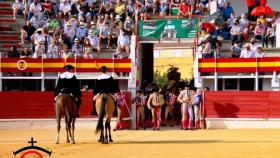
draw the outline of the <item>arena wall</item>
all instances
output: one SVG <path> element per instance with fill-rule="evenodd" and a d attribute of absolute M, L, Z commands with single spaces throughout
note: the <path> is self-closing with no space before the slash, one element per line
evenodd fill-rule
<path fill-rule="evenodd" d="M 0 120 L 19 119 L 49 119 L 54 118 L 55 114 L 53 101 L 54 99 L 53 92 L 25 92 L 0 92 Z M 82 104 L 80 109 L 80 113 L 81 119 L 88 119 L 96 121 L 98 117 L 90 115 L 92 108 L 92 104 L 93 92 L 82 92 Z M 125 118 L 125 128 L 131 128 L 131 117 L 128 111 L 129 110 L 131 111 L 131 92 L 124 92 L 127 97 L 126 101 L 127 103 L 127 107 L 123 107 L 122 117 Z"/>
<path fill-rule="evenodd" d="M 280 93 L 272 91 L 262 91 L 256 92 L 250 91 L 219 91 L 215 92 L 206 92 L 204 96 L 204 112 L 207 125 L 207 128 L 280 128 Z"/>

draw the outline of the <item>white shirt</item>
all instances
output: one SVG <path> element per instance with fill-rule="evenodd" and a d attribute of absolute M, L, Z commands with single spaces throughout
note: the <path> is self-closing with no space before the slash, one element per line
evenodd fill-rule
<path fill-rule="evenodd" d="M 75 74 L 71 72 L 65 72 L 61 74 L 60 73 L 60 78 L 65 79 L 63 78 L 70 79 L 74 76 L 75 76 Z"/>
<path fill-rule="evenodd" d="M 225 5 L 227 2 L 227 0 L 217 0 L 218 6 L 220 8 L 225 7 Z"/>
<path fill-rule="evenodd" d="M 202 52 L 204 54 L 210 54 L 211 52 L 211 44 L 208 42 L 207 42 L 204 47 L 204 48 Z"/>
<path fill-rule="evenodd" d="M 102 73 L 102 74 L 98 76 L 98 80 L 107 79 L 109 79 L 111 76 L 107 74 Z"/>
<path fill-rule="evenodd" d="M 88 38 L 92 47 L 96 49 L 98 48 L 98 44 L 99 40 L 97 36 L 90 36 L 86 37 Z"/>
<path fill-rule="evenodd" d="M 249 20 L 245 18 L 241 18 L 240 21 L 239 19 L 240 25 L 243 31 L 245 31 L 243 30 L 249 26 Z"/>
<path fill-rule="evenodd" d="M 30 8 L 30 12 L 33 12 L 35 14 L 40 12 L 41 10 L 42 12 L 42 6 L 39 2 L 35 7 L 35 4 L 33 3 L 31 3 Z"/>
<path fill-rule="evenodd" d="M 68 27 L 64 28 L 64 35 L 66 35 L 72 39 L 74 39 L 75 34 L 75 30 L 71 29 L 72 28 L 68 29 L 66 28 Z"/>
<path fill-rule="evenodd" d="M 251 50 L 248 51 L 246 48 L 242 50 L 241 53 L 240 58 L 254 58 L 255 57 L 255 53 Z"/>
<path fill-rule="evenodd" d="M 214 0 L 209 2 L 210 4 L 210 15 L 213 14 L 218 11 L 217 0 Z"/>
<path fill-rule="evenodd" d="M 65 14 L 66 13 L 70 11 L 71 11 L 71 4 L 69 3 L 60 3 L 59 10 Z"/>
<path fill-rule="evenodd" d="M 231 32 L 236 33 L 241 33 L 242 32 L 241 27 L 242 26 L 233 25 L 231 29 Z"/>
<path fill-rule="evenodd" d="M 37 44 L 38 44 L 38 43 L 40 40 L 45 41 L 45 38 L 42 33 L 40 36 L 37 32 L 34 36 L 34 43 Z"/>
<path fill-rule="evenodd" d="M 229 18 L 227 22 L 229 26 L 229 27 L 233 27 L 236 20 L 237 20 L 236 17 L 232 17 L 230 18 Z"/>
<path fill-rule="evenodd" d="M 130 40 L 128 36 L 126 35 L 120 35 L 118 38 L 117 44 L 119 45 L 117 46 L 128 46 L 130 44 Z"/>

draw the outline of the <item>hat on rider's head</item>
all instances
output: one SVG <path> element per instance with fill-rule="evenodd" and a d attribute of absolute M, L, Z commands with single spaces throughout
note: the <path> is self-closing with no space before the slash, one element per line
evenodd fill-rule
<path fill-rule="evenodd" d="M 75 68 L 75 67 L 69 64 L 67 66 L 66 64 L 63 68 L 66 70 L 71 70 Z"/>
<path fill-rule="evenodd" d="M 102 72 L 106 72 L 107 71 L 107 67 L 105 66 L 101 66 L 99 70 Z"/>

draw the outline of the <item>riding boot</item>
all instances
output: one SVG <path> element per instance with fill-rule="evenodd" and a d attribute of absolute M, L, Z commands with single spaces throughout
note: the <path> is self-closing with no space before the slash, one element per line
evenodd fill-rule
<path fill-rule="evenodd" d="M 200 127 L 200 121 L 198 119 L 196 122 L 195 120 L 195 125 L 194 129 L 199 129 Z"/>

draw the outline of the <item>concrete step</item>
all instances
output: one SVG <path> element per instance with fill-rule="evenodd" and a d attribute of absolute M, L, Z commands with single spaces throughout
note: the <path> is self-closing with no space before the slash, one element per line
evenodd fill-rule
<path fill-rule="evenodd" d="M 0 26 L 0 31 L 12 31 L 13 29 L 12 28 L 7 26 L 8 27 L 3 27 L 5 26 L 1 27 Z"/>
<path fill-rule="evenodd" d="M 20 35 L 20 31 L 1 31 L 0 29 L 0 36 L 3 35 Z"/>
<path fill-rule="evenodd" d="M 15 23 L 16 20 L 14 19 L 11 18 L 13 17 L 9 18 L 5 18 L 1 17 L 0 19 L 0 23 Z"/>
<path fill-rule="evenodd" d="M 1 36 L 0 37 L 0 42 L 5 42 L 3 41 L 8 42 L 18 42 L 19 40 L 19 35 L 3 35 Z"/>
<path fill-rule="evenodd" d="M 7 10 L 2 10 L 0 7 L 0 17 L 14 16 L 13 15 L 13 11 L 11 9 Z"/>
<path fill-rule="evenodd" d="M 31 46 L 32 45 L 25 43 L 27 44 L 23 45 L 16 43 L 2 43 L 1 45 L 0 43 L 0 47 L 3 49 L 8 49 L 13 46 L 16 46 L 18 48 L 28 47 L 29 49 Z"/>
<path fill-rule="evenodd" d="M 0 2 L 0 8 L 1 10 L 6 9 L 11 9 L 12 8 L 12 4 L 9 2 Z M 15 1 L 10 1 L 13 2 Z"/>

